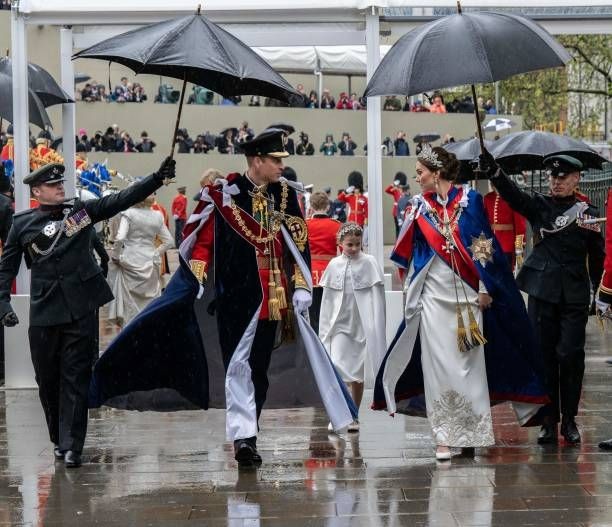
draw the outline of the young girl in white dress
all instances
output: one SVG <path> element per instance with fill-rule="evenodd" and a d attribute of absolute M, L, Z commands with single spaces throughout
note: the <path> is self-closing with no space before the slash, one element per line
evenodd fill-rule
<path fill-rule="evenodd" d="M 386 349 L 385 330 L 385 304 L 383 272 L 373 256 L 366 254 L 362 251 L 363 230 L 357 223 L 345 223 L 338 232 L 338 240 L 343 253 L 331 260 L 321 279 L 320 284 L 323 288 L 319 326 L 319 335 L 328 352 L 335 367 L 342 379 L 347 385 L 357 407 L 359 407 L 363 396 L 364 382 L 371 382 L 385 354 Z M 356 421 L 348 428 L 348 432 L 357 432 L 360 424 Z"/>

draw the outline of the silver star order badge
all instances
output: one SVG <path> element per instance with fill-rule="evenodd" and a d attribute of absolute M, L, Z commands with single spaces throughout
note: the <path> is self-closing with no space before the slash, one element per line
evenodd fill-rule
<path fill-rule="evenodd" d="M 472 244 L 469 249 L 472 253 L 472 259 L 479 262 L 484 268 L 487 262 L 493 262 L 493 255 L 495 251 L 493 247 L 493 238 L 487 238 L 482 231 L 478 238 L 472 237 Z"/>

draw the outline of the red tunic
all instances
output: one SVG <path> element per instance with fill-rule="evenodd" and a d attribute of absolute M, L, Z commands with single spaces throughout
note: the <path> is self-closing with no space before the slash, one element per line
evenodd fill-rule
<path fill-rule="evenodd" d="M 604 271 L 600 285 L 599 298 L 601 301 L 612 304 L 612 227 L 609 222 L 612 217 L 612 187 L 608 192 L 606 211 L 606 216 L 608 220 L 606 231 L 605 249 L 606 253 L 604 264 Z"/>
<path fill-rule="evenodd" d="M 526 229 L 526 221 L 524 217 L 512 210 L 508 203 L 502 199 L 500 195 L 493 191 L 484 196 L 484 207 L 493 231 L 504 252 L 509 253 L 514 255 L 518 235 L 524 239 Z M 523 244 L 523 239 L 518 242 Z"/>
<path fill-rule="evenodd" d="M 392 196 L 394 201 L 393 205 L 392 214 L 394 218 L 397 218 L 398 210 L 398 203 L 400 198 L 402 194 L 402 190 L 398 187 L 394 185 L 390 185 L 384 189 L 386 193 Z"/>
<path fill-rule="evenodd" d="M 349 205 L 349 210 L 346 218 L 348 222 L 354 222 L 363 227 L 367 221 L 368 215 L 368 201 L 367 197 L 357 191 L 352 192 L 354 193 L 348 194 L 341 192 L 336 199 Z"/>
<path fill-rule="evenodd" d="M 320 280 L 331 259 L 337 255 L 337 234 L 342 224 L 336 220 L 330 218 L 325 215 L 316 215 L 306 221 L 308 230 L 308 238 L 311 256 L 311 267 L 313 286 L 318 286 Z"/>
<path fill-rule="evenodd" d="M 13 161 L 14 159 L 14 144 L 12 139 L 9 139 L 7 143 L 2 149 L 0 156 L 0 158 L 4 161 L 9 160 Z"/>
<path fill-rule="evenodd" d="M 173 216 L 177 216 L 181 220 L 187 220 L 187 200 L 186 196 L 182 194 L 179 194 L 173 199 L 171 208 Z"/>

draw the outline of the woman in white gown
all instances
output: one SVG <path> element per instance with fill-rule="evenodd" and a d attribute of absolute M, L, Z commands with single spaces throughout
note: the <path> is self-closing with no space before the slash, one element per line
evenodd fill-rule
<path fill-rule="evenodd" d="M 115 298 L 109 305 L 109 319 L 116 322 L 119 326 L 123 326 L 138 314 L 150 301 L 159 296 L 161 292 L 160 269 L 162 254 L 174 246 L 173 238 L 164 223 L 163 215 L 158 211 L 150 209 L 155 199 L 151 196 L 141 203 L 119 214 L 119 224 L 113 247 L 109 272 L 109 281 Z M 156 239 L 162 243 L 156 247 Z"/>
<path fill-rule="evenodd" d="M 416 397 L 424 392 L 426 414 L 430 422 L 438 459 L 451 459 L 450 447 L 472 448 L 489 446 L 495 443 L 491 415 L 491 401 L 513 400 L 521 425 L 529 422 L 546 400 L 525 307 L 503 255 L 492 234 L 484 213 L 481 196 L 467 186 L 453 185 L 459 169 L 457 158 L 440 147 L 425 147 L 420 153 L 416 164 L 417 180 L 423 192 L 413 198 L 391 259 L 407 271 L 405 320 L 379 371 L 374 396 L 374 408 L 423 416 L 422 397 Z M 494 386 L 489 386 L 489 373 L 494 378 Z M 485 324 L 483 313 L 489 317 Z"/>

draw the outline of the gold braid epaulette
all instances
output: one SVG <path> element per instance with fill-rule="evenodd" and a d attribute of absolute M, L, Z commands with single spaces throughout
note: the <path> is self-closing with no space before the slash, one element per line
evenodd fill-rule
<path fill-rule="evenodd" d="M 275 239 L 279 231 L 286 211 L 288 194 L 288 186 L 285 182 L 281 182 L 281 202 L 280 204 L 279 213 L 273 216 L 268 235 L 264 237 L 255 234 L 248 228 L 243 219 L 241 213 L 241 209 L 234 203 L 233 198 L 230 206 L 235 219 L 243 234 L 252 241 L 259 244 L 265 244 L 270 242 Z"/>

